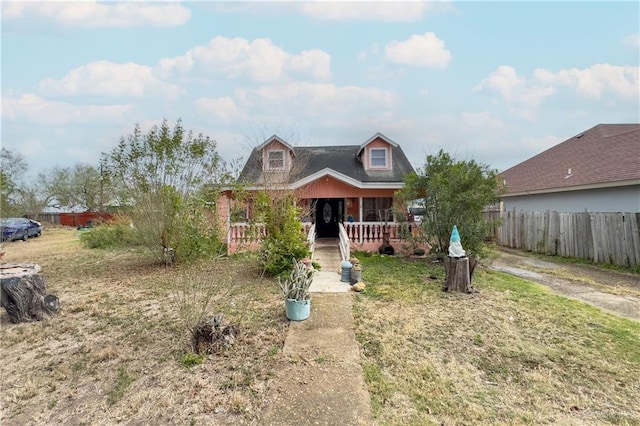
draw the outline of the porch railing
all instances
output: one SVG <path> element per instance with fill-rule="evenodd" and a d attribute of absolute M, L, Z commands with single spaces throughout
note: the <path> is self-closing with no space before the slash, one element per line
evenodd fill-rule
<path fill-rule="evenodd" d="M 339 243 L 342 259 L 342 261 L 350 259 L 350 241 L 343 224 L 339 222 L 339 239 L 340 243 Z"/>
<path fill-rule="evenodd" d="M 234 223 L 229 226 L 227 238 L 227 244 L 234 244 L 237 246 L 242 246 L 261 241 L 266 235 L 266 229 L 263 223 Z"/>
<path fill-rule="evenodd" d="M 267 233 L 265 225 L 261 223 L 234 223 L 229 226 L 227 234 L 227 244 L 236 247 L 247 247 L 260 242 L 266 237 Z M 303 222 L 303 230 L 307 236 L 307 241 L 310 245 L 315 243 L 316 232 L 315 231 L 315 225 L 310 222 Z M 310 246 L 312 253 L 315 248 Z"/>
<path fill-rule="evenodd" d="M 418 224 L 411 223 L 361 222 L 347 222 L 339 224 L 339 231 L 341 250 L 343 258 L 349 259 L 349 248 L 351 243 L 362 245 L 382 244 L 385 231 L 389 233 L 389 242 L 396 243 L 406 241 L 418 231 Z M 229 245 L 238 248 L 256 246 L 266 235 L 266 229 L 264 225 L 259 223 L 234 223 L 229 226 L 227 239 Z M 308 222 L 302 223 L 311 252 L 315 247 L 316 231 L 315 224 Z"/>
<path fill-rule="evenodd" d="M 307 234 L 307 244 L 308 244 L 311 255 L 312 258 L 315 250 L 316 230 L 315 224 L 311 224 L 308 229 Z M 304 223 L 305 227 L 306 228 L 307 223 Z"/>
<path fill-rule="evenodd" d="M 407 241 L 417 229 L 418 225 L 411 223 L 404 223 L 366 222 L 345 222 L 344 226 L 348 239 L 359 244 L 368 243 L 382 243 L 385 231 L 389 232 L 389 241 L 394 242 Z"/>

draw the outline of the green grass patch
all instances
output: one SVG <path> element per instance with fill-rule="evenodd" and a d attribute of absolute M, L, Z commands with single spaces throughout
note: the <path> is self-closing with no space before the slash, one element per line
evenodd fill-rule
<path fill-rule="evenodd" d="M 116 382 L 112 390 L 108 393 L 107 398 L 107 405 L 111 406 L 117 403 L 125 394 L 130 385 L 135 381 L 135 377 L 134 377 L 124 368 L 119 368 L 117 377 Z"/>
<path fill-rule="evenodd" d="M 640 323 L 609 314 L 589 305 L 557 295 L 543 286 L 505 274 L 477 269 L 473 281 L 480 293 L 462 294 L 441 292 L 445 269 L 439 264 L 382 256 L 361 256 L 366 291 L 355 298 L 354 311 L 357 339 L 362 349 L 365 378 L 371 397 L 373 414 L 381 424 L 639 424 L 640 405 L 631 402 L 640 400 Z"/>

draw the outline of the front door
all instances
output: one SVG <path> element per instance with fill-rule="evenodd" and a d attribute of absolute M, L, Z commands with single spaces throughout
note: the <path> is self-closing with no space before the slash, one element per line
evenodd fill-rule
<path fill-rule="evenodd" d="M 343 200 L 341 199 L 318 199 L 316 203 L 315 216 L 317 238 L 338 238 L 338 223 L 341 221 Z"/>

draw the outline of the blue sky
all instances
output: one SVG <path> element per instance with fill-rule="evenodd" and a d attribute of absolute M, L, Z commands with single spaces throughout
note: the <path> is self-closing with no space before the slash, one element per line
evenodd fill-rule
<path fill-rule="evenodd" d="M 66 167 L 79 163 L 97 164 L 100 153 L 114 148 L 120 137 L 130 133 L 137 122 L 146 130 L 166 117 L 171 122 L 181 117 L 184 127 L 217 140 L 219 153 L 228 161 L 248 157 L 250 150 L 275 132 L 294 145 L 359 145 L 378 131 L 399 143 L 415 167 L 423 166 L 426 156 L 443 149 L 461 159 L 473 159 L 502 171 L 562 141 L 600 123 L 640 122 L 639 40 L 639 2 L 325 2 L 56 2 L 2 1 L 2 147 L 25 155 L 31 176 L 56 166 Z"/>

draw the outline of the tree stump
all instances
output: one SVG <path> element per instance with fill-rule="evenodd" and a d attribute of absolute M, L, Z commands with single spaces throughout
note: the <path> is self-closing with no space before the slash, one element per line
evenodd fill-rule
<path fill-rule="evenodd" d="M 56 296 L 46 294 L 45 277 L 39 274 L 41 269 L 39 265 L 30 263 L 2 263 L 0 267 L 0 305 L 4 307 L 12 323 L 37 321 L 55 314 L 58 310 L 58 300 Z"/>
<path fill-rule="evenodd" d="M 478 262 L 478 259 L 470 259 L 466 257 L 459 258 L 449 257 L 444 258 L 445 272 L 445 283 L 443 287 L 443 291 L 456 291 L 466 293 L 471 293 L 475 291 L 471 283 L 472 274 Z"/>

